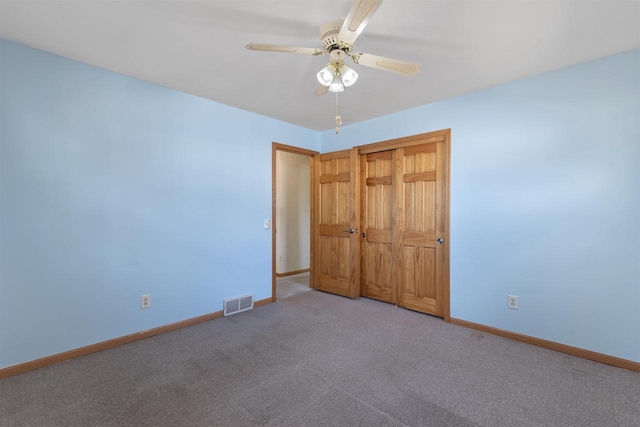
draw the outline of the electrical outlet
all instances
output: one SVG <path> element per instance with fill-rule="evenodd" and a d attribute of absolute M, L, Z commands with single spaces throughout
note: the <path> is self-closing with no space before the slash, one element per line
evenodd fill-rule
<path fill-rule="evenodd" d="M 269 229 L 271 225 L 271 223 L 270 219 L 265 219 L 264 222 L 264 229 Z"/>
<path fill-rule="evenodd" d="M 510 295 L 508 295 L 508 308 L 513 309 L 518 309 L 518 296 Z"/>
<path fill-rule="evenodd" d="M 151 295 L 149 294 L 144 294 L 146 295 L 141 295 L 140 300 L 140 308 L 142 309 L 149 308 L 151 305 Z"/>

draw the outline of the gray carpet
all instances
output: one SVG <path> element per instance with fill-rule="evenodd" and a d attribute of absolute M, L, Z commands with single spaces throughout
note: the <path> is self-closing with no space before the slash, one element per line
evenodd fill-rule
<path fill-rule="evenodd" d="M 229 318 L 219 319 L 6 379 L 0 381 L 0 426 L 239 426 L 469 426 L 640 426 L 640 374 L 446 324 L 442 320 L 367 299 L 350 300 L 312 290 Z"/>

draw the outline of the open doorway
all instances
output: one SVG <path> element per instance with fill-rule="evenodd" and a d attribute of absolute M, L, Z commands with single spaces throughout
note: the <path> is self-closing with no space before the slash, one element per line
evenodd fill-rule
<path fill-rule="evenodd" d="M 312 186 L 314 156 L 317 152 L 277 143 L 273 143 L 272 155 L 273 167 L 273 227 L 272 300 L 274 301 L 308 291 L 313 288 L 312 277 L 313 249 L 312 240 L 313 199 Z"/>

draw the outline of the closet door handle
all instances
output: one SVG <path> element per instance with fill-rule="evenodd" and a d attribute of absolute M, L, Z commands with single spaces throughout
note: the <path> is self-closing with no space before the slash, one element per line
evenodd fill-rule
<path fill-rule="evenodd" d="M 442 245 L 443 243 L 443 238 L 438 238 L 437 241 L 438 244 Z"/>
<path fill-rule="evenodd" d="M 351 228 L 353 229 L 343 230 L 343 232 L 347 232 L 348 233 L 353 234 L 357 232 L 357 229 L 355 229 Z"/>

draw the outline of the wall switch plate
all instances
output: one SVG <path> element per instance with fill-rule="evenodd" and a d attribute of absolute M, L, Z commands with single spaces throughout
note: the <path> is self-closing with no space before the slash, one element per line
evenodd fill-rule
<path fill-rule="evenodd" d="M 270 219 L 265 219 L 264 222 L 264 229 L 269 229 L 271 224 L 270 221 Z"/>
<path fill-rule="evenodd" d="M 140 300 L 140 308 L 142 309 L 149 308 L 151 305 L 151 298 L 150 294 L 144 294 L 146 295 L 141 295 Z"/>
<path fill-rule="evenodd" d="M 513 309 L 518 309 L 518 296 L 510 295 L 508 295 L 508 308 Z"/>

